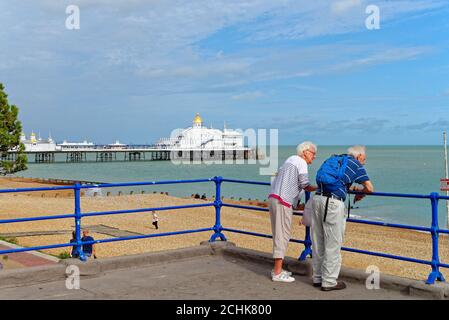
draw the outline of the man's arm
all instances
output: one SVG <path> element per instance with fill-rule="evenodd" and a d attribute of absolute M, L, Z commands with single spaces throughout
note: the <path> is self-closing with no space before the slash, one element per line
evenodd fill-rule
<path fill-rule="evenodd" d="M 354 191 L 358 191 L 366 193 L 371 193 L 375 190 L 374 189 L 373 185 L 370 180 L 369 180 L 362 182 L 363 189 L 358 188 L 354 188 Z M 363 199 L 366 195 L 364 194 L 357 194 L 354 199 L 354 203 Z"/>
<path fill-rule="evenodd" d="M 317 190 L 317 186 L 309 185 L 303 189 L 306 191 L 311 192 L 312 192 Z"/>

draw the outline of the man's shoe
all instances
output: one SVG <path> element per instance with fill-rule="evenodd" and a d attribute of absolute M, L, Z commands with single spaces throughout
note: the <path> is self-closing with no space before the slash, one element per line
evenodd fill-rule
<path fill-rule="evenodd" d="M 346 288 L 346 284 L 342 281 L 338 281 L 336 285 L 331 287 L 323 287 L 322 285 L 321 290 L 322 291 L 328 291 L 337 290 L 341 290 Z"/>
<path fill-rule="evenodd" d="M 277 275 L 272 274 L 272 281 L 281 282 L 285 282 L 289 283 L 295 281 L 295 279 L 289 275 L 288 275 L 287 271 L 283 270 Z"/>
<path fill-rule="evenodd" d="M 313 283 L 313 287 L 321 287 L 321 282 L 317 283 Z"/>

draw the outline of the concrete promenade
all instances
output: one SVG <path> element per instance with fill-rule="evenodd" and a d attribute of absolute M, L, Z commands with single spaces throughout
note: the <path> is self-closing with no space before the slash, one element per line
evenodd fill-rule
<path fill-rule="evenodd" d="M 364 300 L 385 299 L 389 300 L 408 299 L 448 299 L 449 288 L 446 284 L 427 285 L 422 281 L 418 281 L 390 276 L 380 276 L 380 290 L 368 290 L 365 285 L 366 274 L 361 270 L 342 269 L 341 278 L 347 282 L 348 288 L 341 291 L 323 292 L 311 285 L 310 270 L 310 261 L 300 262 L 292 258 L 286 258 L 287 268 L 295 274 L 296 282 L 288 284 L 271 282 L 269 275 L 272 265 L 272 260 L 269 254 L 237 247 L 231 243 L 219 242 L 211 244 L 207 242 L 195 247 L 130 256 L 93 260 L 84 263 L 78 260 L 68 259 L 54 265 L 36 267 L 4 271 L 0 273 L 0 299 L 159 299 L 182 300 L 186 299 L 201 300 L 229 299 L 272 300 L 281 299 L 292 300 L 303 299 L 318 300 L 323 299 Z M 77 265 L 80 269 L 80 289 L 66 289 L 66 269 L 67 265 Z"/>

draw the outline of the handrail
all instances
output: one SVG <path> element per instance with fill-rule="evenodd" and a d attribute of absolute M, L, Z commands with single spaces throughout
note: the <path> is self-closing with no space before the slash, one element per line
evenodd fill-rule
<path fill-rule="evenodd" d="M 261 237 L 272 238 L 272 235 L 249 231 L 223 227 L 221 223 L 221 208 L 226 207 L 267 212 L 270 209 L 259 207 L 222 202 L 221 188 L 222 182 L 270 186 L 268 182 L 242 180 L 238 179 L 231 179 L 215 176 L 216 177 L 201 179 L 130 182 L 119 183 L 83 184 L 78 183 L 68 186 L 11 189 L 0 189 L 0 193 L 13 193 L 62 190 L 74 190 L 74 213 L 35 217 L 4 219 L 0 220 L 0 224 L 71 218 L 75 218 L 75 226 L 76 242 L 21 248 L 13 248 L 5 250 L 0 250 L 0 255 L 2 254 L 67 247 L 73 247 L 81 260 L 86 261 L 82 247 L 83 245 L 90 244 L 132 240 L 192 233 L 214 231 L 209 241 L 212 242 L 219 238 L 223 241 L 227 241 L 223 231 Z M 81 237 L 81 219 L 85 217 L 146 212 L 153 211 L 174 210 L 214 206 L 215 210 L 215 222 L 214 226 L 207 228 L 121 237 L 82 242 Z M 215 182 L 215 198 L 213 202 L 172 206 L 141 208 L 125 210 L 119 210 L 92 212 L 81 212 L 81 189 L 139 186 L 173 184 L 200 183 Z M 449 268 L 449 264 L 441 263 L 439 257 L 439 247 L 438 240 L 439 234 L 449 234 L 449 230 L 439 228 L 438 221 L 438 200 L 449 200 L 449 196 L 444 196 L 434 192 L 428 195 L 373 192 L 364 195 L 373 196 L 406 198 L 425 199 L 430 200 L 432 212 L 432 223 L 430 227 L 408 225 L 349 218 L 348 222 L 421 231 L 430 233 L 432 237 L 432 260 L 426 260 L 346 247 L 342 247 L 342 250 L 352 252 L 405 261 L 421 264 L 430 265 L 432 269 L 425 283 L 432 284 L 436 281 L 446 281 L 438 268 Z M 304 260 L 312 254 L 311 246 L 310 227 L 306 227 L 305 240 L 290 239 L 291 242 L 304 244 L 305 248 L 300 255 L 299 260 Z M 350 191 L 349 194 L 365 194 L 359 191 Z M 302 215 L 302 211 L 294 211 L 293 215 Z M 306 201 L 310 197 L 310 193 L 306 191 Z"/>

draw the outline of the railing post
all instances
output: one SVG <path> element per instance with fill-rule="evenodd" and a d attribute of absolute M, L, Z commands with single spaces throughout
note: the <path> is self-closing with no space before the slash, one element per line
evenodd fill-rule
<path fill-rule="evenodd" d="M 303 261 L 307 258 L 308 254 L 311 258 L 312 256 L 312 252 L 311 245 L 312 245 L 310 233 L 310 227 L 307 226 L 306 229 L 304 244 L 305 248 L 302 252 L 298 260 Z M 306 191 L 305 194 L 305 204 L 310 198 L 310 192 Z"/>
<path fill-rule="evenodd" d="M 75 191 L 75 223 L 76 243 L 77 243 L 76 247 L 76 251 L 78 254 L 79 259 L 82 261 L 86 261 L 86 258 L 82 249 L 81 238 L 81 216 L 80 195 L 80 183 L 76 183 L 74 191 Z"/>
<path fill-rule="evenodd" d="M 209 242 L 213 242 L 216 241 L 217 236 L 218 237 L 223 241 L 227 241 L 225 236 L 221 233 L 222 228 L 221 221 L 221 209 L 222 205 L 221 196 L 221 189 L 222 177 L 220 176 L 215 176 L 213 179 L 215 183 L 216 187 L 216 192 L 214 204 L 216 216 L 216 220 L 213 229 L 215 232 L 211 237 L 209 241 Z"/>
<path fill-rule="evenodd" d="M 440 262 L 439 257 L 439 245 L 438 241 L 439 237 L 438 229 L 439 231 L 438 214 L 438 206 L 439 194 L 433 191 L 430 195 L 432 209 L 432 224 L 431 228 L 432 242 L 432 262 L 431 264 L 432 268 L 432 272 L 430 273 L 426 282 L 428 284 L 434 284 L 435 280 L 441 281 L 445 281 L 445 280 L 442 274 L 439 270 L 439 266 Z"/>

